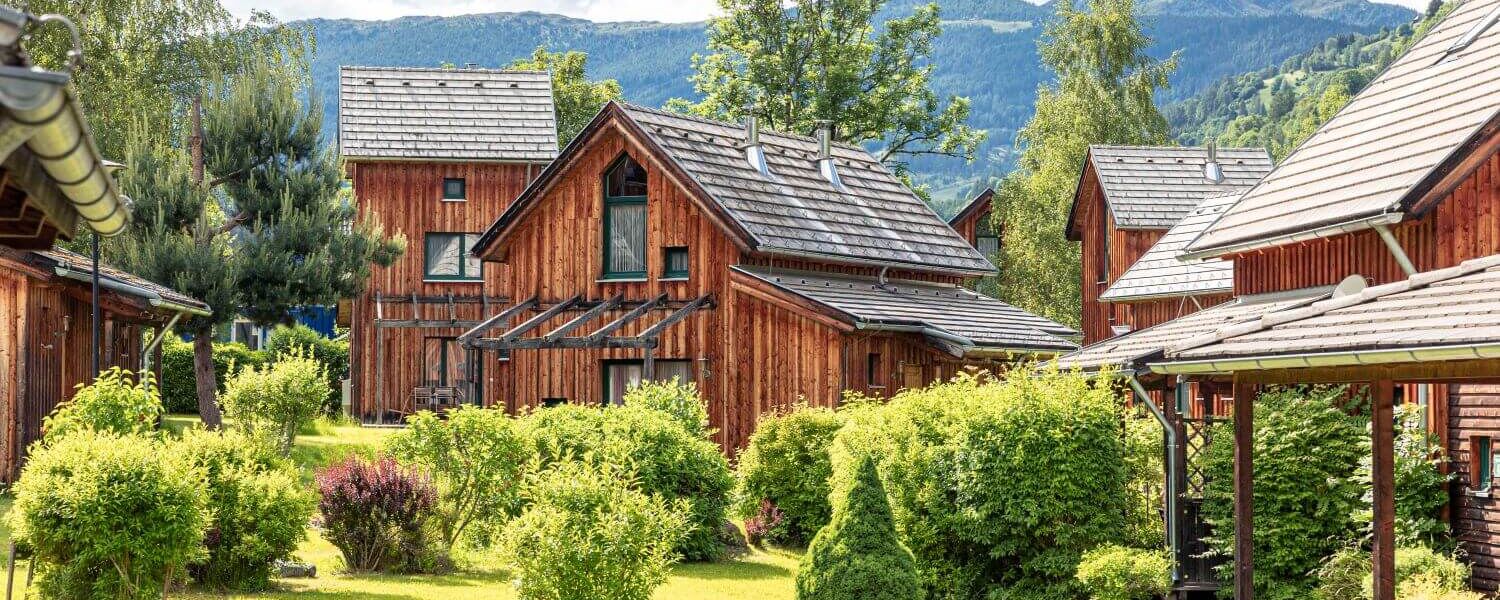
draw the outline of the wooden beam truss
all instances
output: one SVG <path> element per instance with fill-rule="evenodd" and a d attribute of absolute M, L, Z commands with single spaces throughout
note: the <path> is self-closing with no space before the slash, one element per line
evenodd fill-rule
<path fill-rule="evenodd" d="M 713 306 L 712 295 L 705 295 L 682 304 L 662 320 L 648 326 L 635 336 L 616 336 L 612 334 L 629 325 L 640 321 L 648 314 L 657 308 L 671 308 L 666 295 L 662 294 L 639 303 L 623 314 L 585 336 L 569 336 L 568 334 L 601 317 L 606 313 L 630 305 L 620 295 L 595 303 L 584 302 L 576 296 L 548 308 L 496 337 L 463 339 L 463 343 L 475 348 L 495 350 L 577 348 L 639 348 L 645 350 L 647 367 L 652 366 L 652 352 L 658 345 L 659 336 L 668 328 L 703 308 Z M 539 337 L 522 337 L 567 311 L 582 309 L 581 313 Z M 536 306 L 523 304 L 506 309 L 510 317 L 521 310 Z"/>

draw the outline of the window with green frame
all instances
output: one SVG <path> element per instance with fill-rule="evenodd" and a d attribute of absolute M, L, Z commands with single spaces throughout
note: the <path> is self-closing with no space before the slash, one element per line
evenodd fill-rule
<path fill-rule="evenodd" d="M 687 247 L 678 246 L 664 248 L 663 265 L 663 278 L 672 279 L 684 279 L 689 277 L 690 265 L 690 255 Z"/>
<path fill-rule="evenodd" d="M 445 233 L 429 232 L 424 236 L 424 279 L 444 281 L 482 281 L 482 263 L 480 259 L 471 255 L 470 251 L 479 238 L 479 234 L 463 233 Z"/>
<path fill-rule="evenodd" d="M 1494 456 L 1491 438 L 1487 436 L 1474 436 L 1470 438 L 1471 452 L 1471 463 L 1470 467 L 1471 479 L 1470 486 L 1473 491 L 1486 492 L 1491 490 L 1494 473 Z"/>
<path fill-rule="evenodd" d="M 608 279 L 635 279 L 647 277 L 647 175 L 645 169 L 625 155 L 614 163 L 606 173 L 604 179 L 604 208 L 602 233 L 603 249 L 603 278 Z"/>

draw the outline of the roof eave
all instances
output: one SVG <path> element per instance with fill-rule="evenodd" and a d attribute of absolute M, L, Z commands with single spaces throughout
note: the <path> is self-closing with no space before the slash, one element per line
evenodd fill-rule
<path fill-rule="evenodd" d="M 1198 374 L 1222 374 L 1235 372 L 1306 368 L 1329 368 L 1459 360 L 1500 358 L 1500 341 L 1482 343 L 1404 348 L 1369 349 L 1272 355 L 1255 355 L 1166 361 L 1149 364 L 1152 373 L 1189 375 Z"/>
<path fill-rule="evenodd" d="M 1098 298 L 1101 302 L 1118 303 L 1125 303 L 1174 298 L 1189 298 L 1215 295 L 1234 292 L 1232 283 L 1228 285 L 1205 289 L 1196 289 L 1187 291 L 1132 295 L 1111 295 L 1108 290 Z"/>
<path fill-rule="evenodd" d="M 798 258 L 814 259 L 825 262 L 855 266 L 886 267 L 912 271 L 967 277 L 981 277 L 997 274 L 998 270 L 992 264 L 986 269 L 973 269 L 891 260 L 886 261 L 838 254 L 822 253 L 811 251 L 791 249 L 767 245 L 759 245 L 754 248 L 754 252 L 765 255 Z"/>
<path fill-rule="evenodd" d="M 1270 236 L 1266 236 L 1201 248 L 1194 248 L 1195 240 L 1179 255 L 1179 259 L 1185 261 L 1223 257 L 1227 255 L 1267 249 L 1279 246 L 1331 237 L 1372 229 L 1378 225 L 1393 225 L 1401 222 L 1406 217 L 1405 213 L 1387 210 L 1309 229 L 1302 229 L 1284 232 Z"/>

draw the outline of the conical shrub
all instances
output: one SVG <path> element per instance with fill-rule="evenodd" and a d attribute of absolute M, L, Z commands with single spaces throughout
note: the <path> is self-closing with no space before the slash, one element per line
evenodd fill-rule
<path fill-rule="evenodd" d="M 816 534 L 802 560 L 797 577 L 797 596 L 799 600 L 911 600 L 922 596 L 914 556 L 899 540 L 885 490 L 872 460 L 867 457 L 861 461 L 856 478 L 840 498 L 835 496 L 832 520 Z"/>

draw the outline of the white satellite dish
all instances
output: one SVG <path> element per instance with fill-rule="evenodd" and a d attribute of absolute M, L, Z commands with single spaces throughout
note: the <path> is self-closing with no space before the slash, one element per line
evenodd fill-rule
<path fill-rule="evenodd" d="M 1362 275 L 1354 274 L 1345 278 L 1336 285 L 1331 296 L 1333 298 L 1338 298 L 1361 293 L 1367 286 L 1367 281 Z"/>

